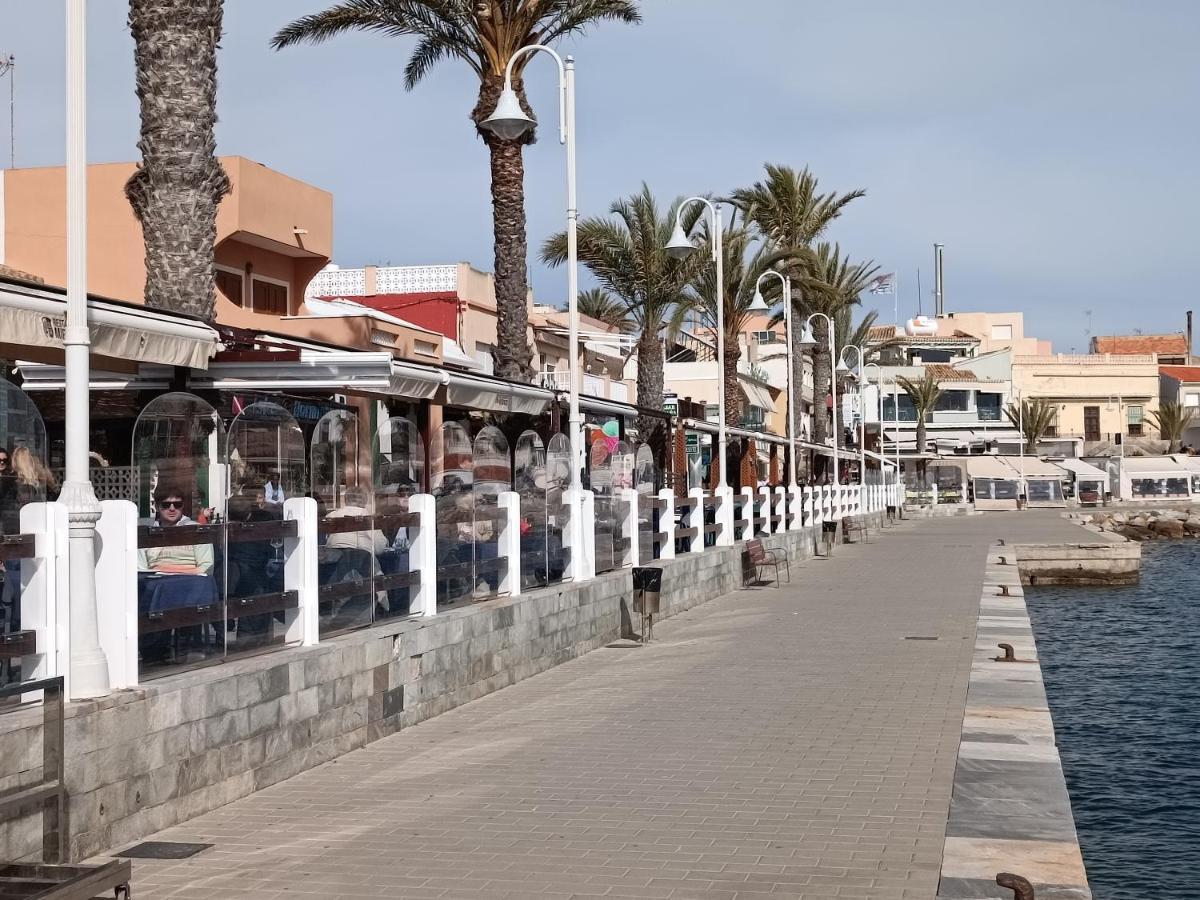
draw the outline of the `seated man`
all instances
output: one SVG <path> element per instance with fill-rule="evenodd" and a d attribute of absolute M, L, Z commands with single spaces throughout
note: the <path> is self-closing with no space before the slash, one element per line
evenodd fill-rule
<path fill-rule="evenodd" d="M 212 544 L 186 544 L 178 546 L 139 549 L 139 570 L 173 574 L 210 575 L 214 564 L 214 552 Z M 197 523 L 184 514 L 184 491 L 168 486 L 159 486 L 154 495 L 156 507 L 156 524 L 162 527 L 171 527 L 181 525 L 193 525 Z"/>

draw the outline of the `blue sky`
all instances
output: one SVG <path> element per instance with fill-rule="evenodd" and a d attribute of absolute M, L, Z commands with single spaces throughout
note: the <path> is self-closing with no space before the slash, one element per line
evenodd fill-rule
<path fill-rule="evenodd" d="M 918 268 L 929 312 L 934 241 L 945 243 L 948 309 L 1025 310 L 1028 332 L 1054 340 L 1056 350 L 1084 349 L 1090 309 L 1093 332 L 1181 330 L 1191 299 L 1200 214 L 1200 5 L 1190 0 L 945 2 L 938 0 L 646 0 L 641 27 L 606 25 L 562 47 L 578 60 L 580 205 L 583 216 L 596 214 L 646 181 L 659 196 L 724 191 L 759 178 L 765 161 L 812 167 L 826 189 L 868 189 L 829 233 L 849 252 L 900 273 L 902 318 L 916 312 Z M 470 71 L 445 63 L 411 94 L 403 90 L 402 69 L 412 43 L 362 35 L 276 53 L 267 46 L 272 32 L 291 18 L 323 7 L 321 0 L 226 0 L 226 34 L 220 55 L 219 152 L 247 156 L 335 193 L 336 261 L 344 265 L 469 262 L 491 269 L 491 226 L 486 152 L 467 119 L 477 90 Z M 63 3 L 59 0 L 0 0 L 0 52 L 18 57 L 17 165 L 59 165 L 63 158 Z M 90 0 L 90 160 L 136 159 L 137 114 L 124 0 Z M 563 223 L 564 157 L 551 127 L 526 157 L 530 248 Z M 553 66 L 545 59 L 529 71 L 531 98 L 543 122 L 557 117 Z M 533 260 L 530 274 L 539 301 L 561 303 L 566 277 Z M 0 123 L 0 150 L 7 151 L 7 121 Z M 891 320 L 891 299 L 884 298 L 883 320 Z"/>

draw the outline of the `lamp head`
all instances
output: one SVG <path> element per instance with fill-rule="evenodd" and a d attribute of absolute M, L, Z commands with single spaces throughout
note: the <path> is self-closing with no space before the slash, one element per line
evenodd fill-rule
<path fill-rule="evenodd" d="M 847 365 L 844 359 L 840 359 L 835 369 L 835 375 L 840 378 L 852 378 L 853 374 L 852 370 Z"/>
<path fill-rule="evenodd" d="M 681 222 L 677 219 L 673 233 L 665 248 L 668 255 L 676 259 L 685 259 L 693 253 L 696 248 L 684 231 Z"/>
<path fill-rule="evenodd" d="M 797 349 L 804 350 L 812 350 L 816 348 L 818 344 L 810 324 L 805 321 L 800 337 L 796 344 Z"/>
<path fill-rule="evenodd" d="M 760 289 L 756 288 L 753 300 L 747 308 L 747 312 L 767 312 L 770 308 L 766 302 L 764 297 Z"/>
<path fill-rule="evenodd" d="M 536 121 L 525 113 L 515 92 L 510 84 L 506 84 L 491 115 L 480 124 L 501 139 L 512 140 L 519 138 L 535 126 Z"/>

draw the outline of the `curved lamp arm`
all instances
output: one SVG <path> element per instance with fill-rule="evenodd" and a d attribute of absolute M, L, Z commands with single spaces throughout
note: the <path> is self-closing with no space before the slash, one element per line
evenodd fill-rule
<path fill-rule="evenodd" d="M 573 57 L 568 56 L 565 61 L 554 49 L 545 45 L 535 44 L 522 47 L 512 54 L 506 66 L 504 88 L 504 92 L 512 92 L 512 76 L 515 64 L 520 58 L 539 52 L 543 52 L 553 57 L 557 65 L 559 77 L 560 103 L 560 144 L 565 144 L 567 140 L 567 129 L 566 112 L 567 102 L 566 68 L 574 65 Z"/>

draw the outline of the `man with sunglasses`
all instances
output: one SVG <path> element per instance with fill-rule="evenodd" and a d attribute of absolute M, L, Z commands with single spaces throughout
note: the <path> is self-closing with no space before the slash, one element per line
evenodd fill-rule
<path fill-rule="evenodd" d="M 214 552 L 212 544 L 186 544 L 180 546 L 152 548 L 139 550 L 139 569 L 174 574 L 209 575 L 214 565 Z M 184 513 L 184 496 L 182 491 L 169 486 L 159 488 L 154 494 L 157 516 L 157 524 L 162 527 L 198 524 Z"/>

